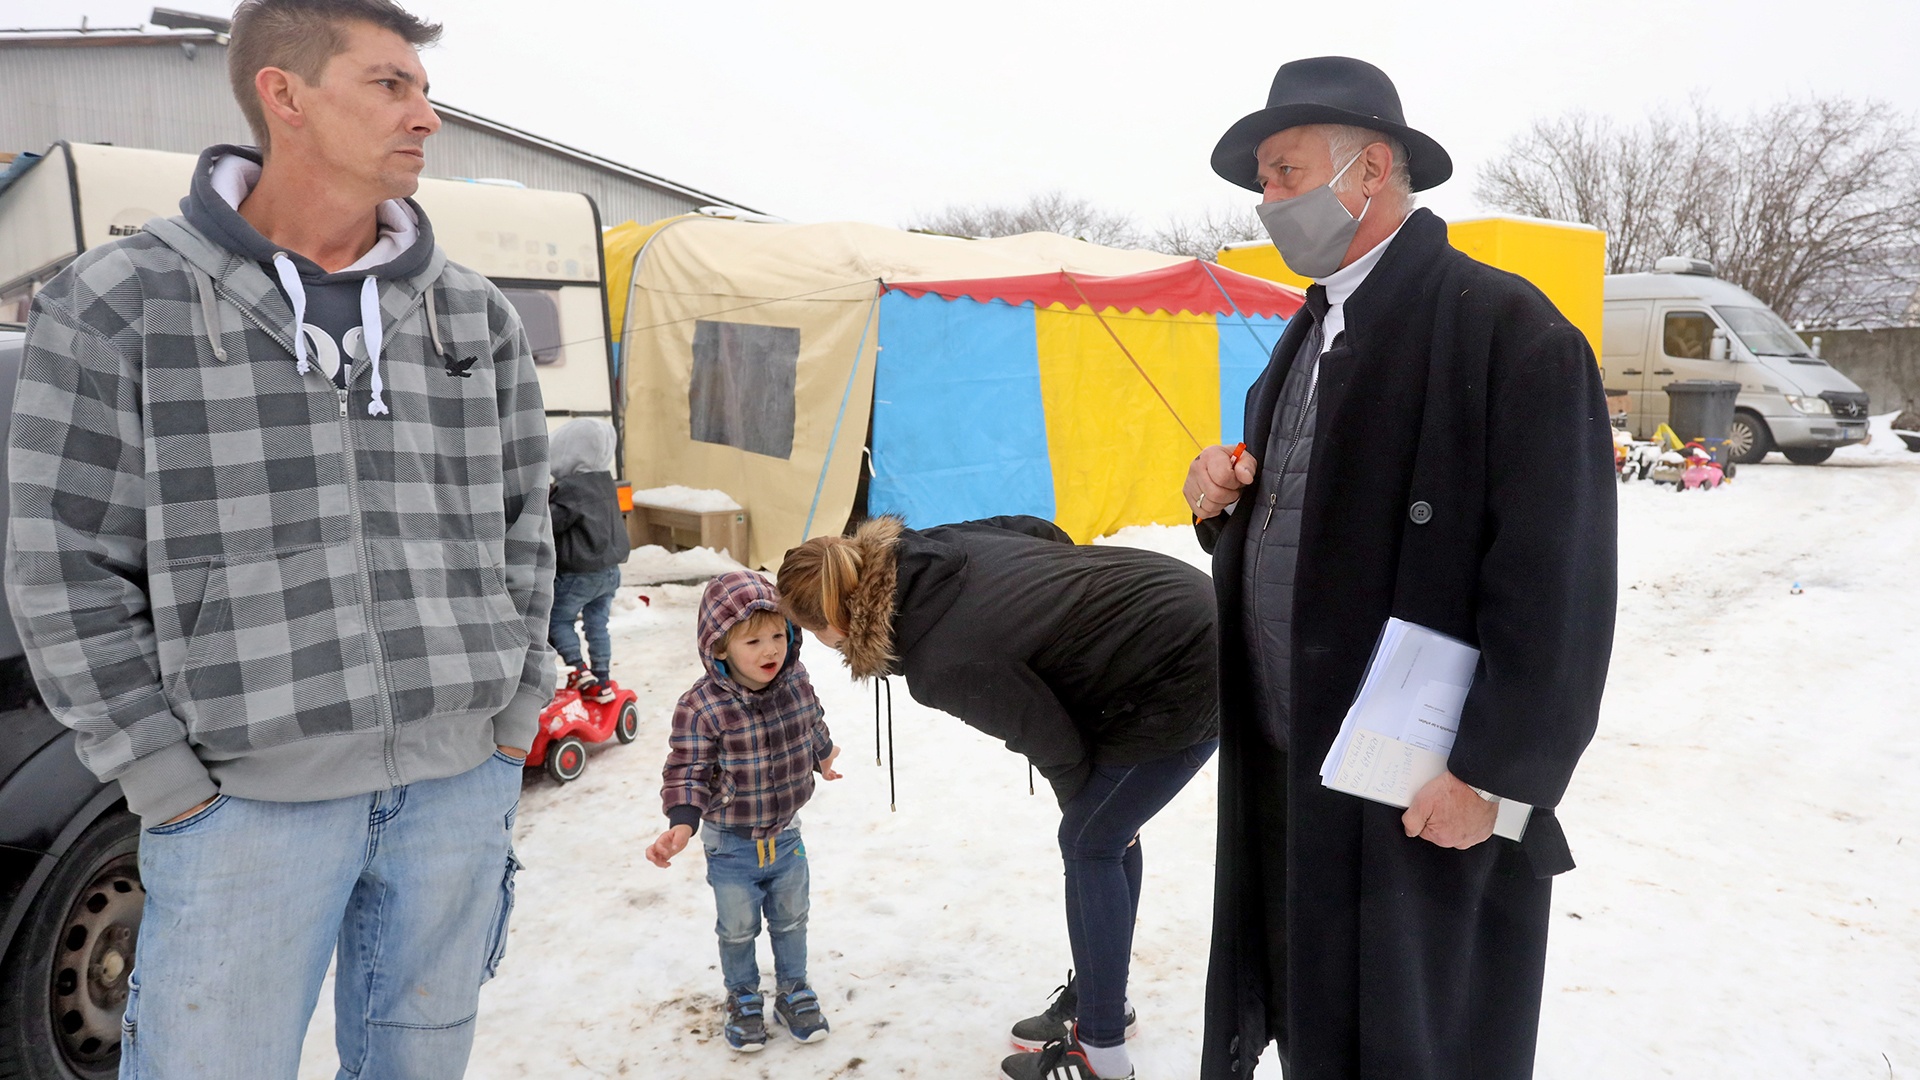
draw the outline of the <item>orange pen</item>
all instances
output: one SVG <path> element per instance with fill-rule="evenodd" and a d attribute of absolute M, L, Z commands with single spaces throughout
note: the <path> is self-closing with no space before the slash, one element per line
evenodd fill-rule
<path fill-rule="evenodd" d="M 1246 447 L 1245 442 L 1238 442 L 1230 453 L 1230 462 L 1235 465 L 1244 454 Z"/>

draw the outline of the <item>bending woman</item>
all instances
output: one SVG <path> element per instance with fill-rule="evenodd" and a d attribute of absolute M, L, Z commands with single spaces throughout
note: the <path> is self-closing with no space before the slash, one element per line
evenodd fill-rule
<path fill-rule="evenodd" d="M 1047 777 L 1063 810 L 1058 839 L 1065 864 L 1066 915 L 1077 978 L 1046 1012 L 1015 1025 L 1015 1046 L 1042 1052 L 1007 1057 L 1001 1074 L 1009 1080 L 1132 1077 L 1124 1042 L 1133 1026 L 1125 991 L 1143 865 L 1137 831 L 1184 787 L 1217 746 L 1218 718 L 1215 606 L 1211 582 L 1201 571 L 1168 556 L 1131 548 L 1079 546 L 1049 521 L 1013 516 L 914 531 L 892 518 L 868 520 L 851 537 L 817 537 L 786 553 L 778 587 L 789 617 L 841 652 L 856 678 L 903 674 L 913 697 L 1003 741 Z"/>

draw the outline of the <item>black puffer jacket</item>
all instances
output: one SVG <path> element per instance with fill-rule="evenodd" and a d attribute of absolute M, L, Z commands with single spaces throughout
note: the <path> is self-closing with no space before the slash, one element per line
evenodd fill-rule
<path fill-rule="evenodd" d="M 550 496 L 550 508 L 556 555 L 556 570 L 560 573 L 591 573 L 622 564 L 629 553 L 628 535 L 613 476 L 608 472 L 580 471 L 562 478 L 553 486 Z"/>
<path fill-rule="evenodd" d="M 856 675 L 902 673 L 915 700 L 954 715 L 1028 757 L 1065 803 L 1082 788 L 1094 763 L 1133 764 L 1165 756 L 1218 736 L 1216 608 L 1208 575 L 1169 556 L 1125 547 L 1077 546 L 1055 526 L 1038 518 L 1014 516 L 913 531 L 888 518 L 868 522 L 855 534 L 867 567 L 853 603 L 873 607 L 891 601 L 892 618 L 856 618 L 845 654 Z"/>

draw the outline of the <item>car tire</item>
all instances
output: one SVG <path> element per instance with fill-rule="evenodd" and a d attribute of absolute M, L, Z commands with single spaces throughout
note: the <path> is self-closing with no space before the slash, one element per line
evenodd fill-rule
<path fill-rule="evenodd" d="M 549 745 L 545 763 L 547 771 L 554 781 L 562 784 L 575 780 L 583 773 L 587 762 L 587 753 L 584 742 L 576 736 L 568 736 Z"/>
<path fill-rule="evenodd" d="M 0 1080 L 111 1080 L 119 1074 L 121 1013 L 124 1009 L 144 900 L 138 872 L 139 819 L 117 810 L 91 825 L 62 856 L 32 904 L 0 970 Z"/>
<path fill-rule="evenodd" d="M 637 739 L 639 718 L 637 707 L 633 701 L 627 701 L 622 704 L 615 724 L 614 733 L 620 744 L 630 744 Z"/>
<path fill-rule="evenodd" d="M 1799 448 L 1786 448 L 1781 451 L 1791 463 L 1798 465 L 1818 465 L 1828 460 L 1834 454 L 1834 447 L 1801 447 Z"/>
<path fill-rule="evenodd" d="M 1759 462 L 1774 448 L 1769 429 L 1764 420 L 1754 413 L 1740 409 L 1735 414 L 1727 436 L 1729 459 L 1736 464 L 1750 464 Z"/>

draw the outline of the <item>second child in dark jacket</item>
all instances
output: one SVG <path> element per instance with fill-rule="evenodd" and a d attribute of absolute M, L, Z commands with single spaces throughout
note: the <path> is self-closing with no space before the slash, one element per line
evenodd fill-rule
<path fill-rule="evenodd" d="M 612 470 L 617 440 L 613 427 L 603 419 L 574 419 L 554 432 L 549 444 L 553 484 L 549 500 L 556 555 L 555 599 L 549 623 L 549 641 L 572 670 L 571 683 L 585 698 L 603 703 L 616 699 L 610 677 L 611 647 L 608 626 L 612 601 L 620 582 L 620 567 L 629 553 L 629 542 Z M 587 650 L 584 656 L 576 621 L 584 628 Z"/>
<path fill-rule="evenodd" d="M 806 975 L 810 873 L 796 815 L 812 796 L 816 770 L 827 781 L 840 778 L 832 766 L 838 754 L 824 720 L 824 712 L 798 656 L 800 634 L 782 613 L 775 588 L 757 573 L 742 570 L 709 581 L 700 608 L 696 634 L 706 674 L 680 698 L 674 713 L 662 797 L 670 826 L 647 851 L 648 859 L 663 868 L 684 849 L 704 819 L 707 879 L 715 894 L 722 973 L 728 990 L 727 1042 L 735 1051 L 758 1051 L 766 1040 L 756 947 L 764 910 L 776 968 L 775 1015 L 798 1042 L 824 1039 L 829 1031 Z"/>

